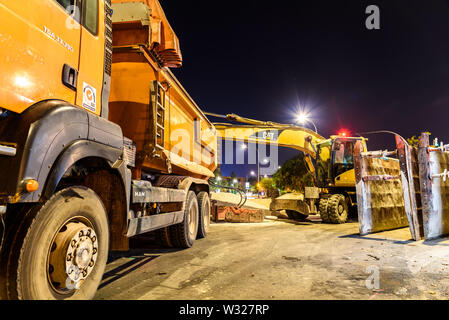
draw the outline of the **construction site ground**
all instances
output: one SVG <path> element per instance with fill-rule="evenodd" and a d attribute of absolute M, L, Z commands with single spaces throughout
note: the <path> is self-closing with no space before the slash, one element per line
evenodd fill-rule
<path fill-rule="evenodd" d="M 447 299 L 449 295 L 449 238 L 430 241 L 412 242 L 408 228 L 378 233 L 362 237 L 358 233 L 358 222 L 352 222 L 342 225 L 323 224 L 318 216 L 312 216 L 306 223 L 290 220 L 281 213 L 278 217 L 270 216 L 262 223 L 249 224 L 213 223 L 208 238 L 196 241 L 192 249 L 184 250 L 162 248 L 155 243 L 151 234 L 133 239 L 131 252 L 111 254 L 102 283 L 95 299 L 192 300 L 242 300 L 366 299 Z M 267 202 L 255 200 L 265 206 Z"/>

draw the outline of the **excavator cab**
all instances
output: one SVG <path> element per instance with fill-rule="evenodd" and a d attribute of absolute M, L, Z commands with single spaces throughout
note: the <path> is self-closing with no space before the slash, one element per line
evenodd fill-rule
<path fill-rule="evenodd" d="M 356 141 L 362 141 L 366 150 L 366 139 L 362 137 L 355 137 L 333 136 L 331 138 L 322 142 L 317 145 L 316 180 L 319 188 L 338 187 L 354 187 L 355 183 L 354 164 L 353 154 Z"/>

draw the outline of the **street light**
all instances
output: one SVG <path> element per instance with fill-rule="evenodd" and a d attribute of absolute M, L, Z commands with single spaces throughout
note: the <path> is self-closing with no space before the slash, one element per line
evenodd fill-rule
<path fill-rule="evenodd" d="M 310 114 L 303 111 L 300 111 L 296 119 L 296 121 L 304 125 L 308 122 L 312 124 L 314 126 L 316 134 L 317 132 L 317 128 L 313 121 L 310 118 Z"/>

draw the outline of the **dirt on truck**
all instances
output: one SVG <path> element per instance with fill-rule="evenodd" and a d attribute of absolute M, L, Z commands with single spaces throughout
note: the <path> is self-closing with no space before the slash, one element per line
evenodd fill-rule
<path fill-rule="evenodd" d="M 157 232 L 158 240 L 164 245 L 182 248 L 190 248 L 196 239 L 207 237 L 210 218 L 210 193 L 208 181 L 217 165 L 217 145 L 214 127 L 168 68 L 178 68 L 183 64 L 179 41 L 157 0 L 125 1 L 95 0 L 28 0 L 25 6 L 22 1 L 0 0 L 0 42 L 4 44 L 0 56 L 0 203 L 1 230 L 0 299 L 89 299 L 93 297 L 102 278 L 109 251 L 128 251 L 130 237 L 152 231 Z"/>

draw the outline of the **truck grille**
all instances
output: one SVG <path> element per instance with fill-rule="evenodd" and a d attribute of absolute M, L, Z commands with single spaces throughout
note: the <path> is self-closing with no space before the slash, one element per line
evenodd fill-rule
<path fill-rule="evenodd" d="M 128 166 L 133 167 L 135 166 L 136 152 L 136 147 L 135 143 L 131 140 L 125 137 L 124 136 L 123 155 L 123 159 L 127 165 Z"/>

